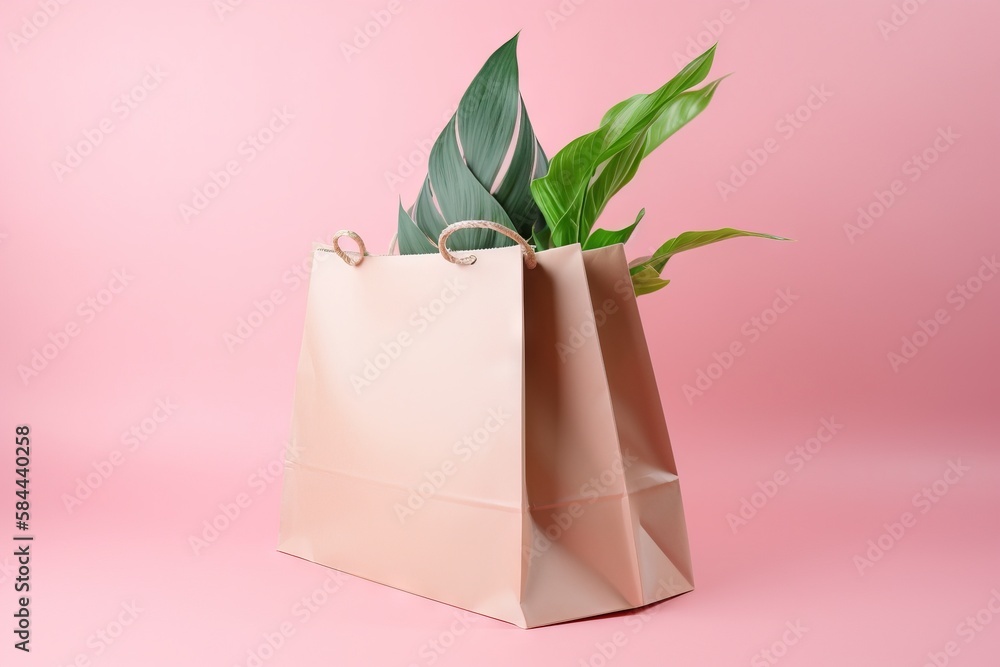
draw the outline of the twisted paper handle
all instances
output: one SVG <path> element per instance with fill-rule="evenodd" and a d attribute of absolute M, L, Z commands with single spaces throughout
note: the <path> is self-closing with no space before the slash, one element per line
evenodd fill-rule
<path fill-rule="evenodd" d="M 333 251 L 344 261 L 351 266 L 355 267 L 361 264 L 366 253 L 365 245 L 361 237 L 355 232 L 348 230 L 341 230 L 334 234 L 332 242 Z M 339 239 L 346 236 L 355 241 L 358 247 L 358 252 L 355 257 L 355 253 L 348 253 L 341 249 L 339 245 Z"/>
<path fill-rule="evenodd" d="M 521 247 L 526 267 L 531 270 L 537 265 L 537 261 L 534 250 L 517 232 L 495 222 L 482 220 L 474 220 L 454 223 L 442 230 L 438 240 L 438 247 L 441 255 L 449 262 L 462 265 L 470 265 L 476 263 L 476 255 L 468 255 L 460 257 L 455 256 L 447 248 L 447 240 L 453 232 L 463 229 L 479 228 L 492 230 L 505 236 L 517 242 Z"/>

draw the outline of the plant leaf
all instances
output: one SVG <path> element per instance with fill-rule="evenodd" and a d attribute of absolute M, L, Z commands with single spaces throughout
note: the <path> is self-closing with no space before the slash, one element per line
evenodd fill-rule
<path fill-rule="evenodd" d="M 434 253 L 439 252 L 436 244 L 431 242 L 418 227 L 403 207 L 400 201 L 398 216 L 398 236 L 397 240 L 400 247 L 405 243 L 411 250 L 410 254 L 421 254 Z"/>
<path fill-rule="evenodd" d="M 647 134 L 643 157 L 647 156 L 667 139 L 702 112 L 711 101 L 718 86 L 726 77 L 724 76 L 699 89 L 680 94 L 672 103 L 667 106 L 656 120 L 650 127 Z"/>
<path fill-rule="evenodd" d="M 587 238 L 583 245 L 584 250 L 603 247 L 620 243 L 626 243 L 637 226 L 646 213 L 644 207 L 638 214 L 634 222 L 626 228 L 620 230 L 614 231 L 599 229 L 594 230 Z"/>
<path fill-rule="evenodd" d="M 632 180 L 642 160 L 667 139 L 702 112 L 710 102 L 721 78 L 697 90 L 681 93 L 664 107 L 659 116 L 646 132 L 639 134 L 632 143 L 601 166 L 600 172 L 592 182 L 587 193 L 582 213 L 581 233 L 586 240 L 592 226 L 603 212 L 607 204 L 613 196 Z M 626 108 L 620 113 L 628 113 Z"/>
<path fill-rule="evenodd" d="M 659 89 L 634 101 L 612 116 L 607 126 L 611 128 L 614 139 L 605 149 L 601 157 L 601 161 L 620 151 L 630 143 L 635 132 L 648 127 L 659 115 L 664 105 L 682 92 L 702 82 L 707 76 L 713 64 L 716 46 L 715 45 L 693 60 L 676 75 Z"/>
<path fill-rule="evenodd" d="M 490 56 L 463 95 L 457 110 L 459 137 L 469 169 L 479 182 L 489 189 L 496 179 L 511 142 L 518 116 L 519 99 L 516 51 L 518 36 L 517 34 Z"/>
<path fill-rule="evenodd" d="M 435 242 L 441 232 L 447 225 L 436 206 L 431 188 L 430 179 L 425 180 L 412 209 L 413 218 L 423 235 Z"/>
<path fill-rule="evenodd" d="M 532 179 L 545 174 L 548 163 L 535 136 L 518 90 L 517 35 L 493 53 L 477 74 L 463 96 L 455 114 L 436 140 L 429 159 L 428 174 L 410 214 L 411 220 L 419 229 L 420 235 L 398 234 L 400 254 L 426 252 L 422 239 L 436 240 L 442 229 L 451 223 L 472 219 L 491 220 L 515 230 L 525 238 L 530 238 L 534 227 L 544 225 L 541 213 L 531 196 L 530 183 Z M 456 231 L 449 244 L 454 250 L 468 250 L 509 245 L 513 241 L 488 230 L 473 229 Z"/>
<path fill-rule="evenodd" d="M 633 290 L 636 296 L 652 293 L 666 286 L 671 281 L 661 279 L 658 272 L 648 267 L 632 275 Z"/>
<path fill-rule="evenodd" d="M 547 228 L 534 228 L 530 242 L 536 251 L 540 251 L 552 248 L 551 241 L 551 237 Z"/>
<path fill-rule="evenodd" d="M 591 227 L 611 196 L 632 178 L 643 156 L 647 133 L 669 104 L 682 93 L 704 80 L 713 62 L 715 49 L 714 45 L 690 63 L 659 89 L 647 95 L 634 96 L 614 106 L 604 117 L 598 129 L 574 140 L 553 157 L 547 175 L 531 182 L 531 191 L 551 231 L 552 243 L 556 246 L 585 241 Z M 590 192 L 596 174 L 598 181 L 604 177 L 594 192 Z M 624 151 L 614 163 L 603 164 Z M 710 84 L 708 95 L 709 101 L 714 88 Z"/>
<path fill-rule="evenodd" d="M 673 256 L 681 252 L 736 237 L 755 237 L 786 241 L 790 239 L 762 233 L 751 232 L 730 228 L 724 228 L 719 230 L 686 232 L 667 241 L 657 249 L 653 255 L 636 259 L 629 263 L 630 273 L 634 276 L 650 268 L 658 274 L 663 270 L 668 260 Z"/>
<path fill-rule="evenodd" d="M 618 192 L 624 185 L 631 181 L 637 171 L 643 157 L 643 149 L 645 141 L 645 133 L 641 133 L 630 145 L 603 164 L 587 189 L 581 213 L 580 230 L 580 238 L 585 243 L 591 232 L 593 226 L 612 196 Z"/>
<path fill-rule="evenodd" d="M 443 219 L 448 224 L 464 220 L 484 220 L 496 222 L 513 230 L 513 225 L 503 208 L 475 178 L 462 158 L 457 143 L 454 116 L 433 146 L 429 159 L 429 180 Z M 469 250 L 510 245 L 515 242 L 502 235 L 483 229 L 458 230 L 451 238 L 450 247 L 454 250 Z"/>
<path fill-rule="evenodd" d="M 645 94 L 637 94 L 618 103 L 606 112 L 601 121 L 601 126 L 608 124 L 620 115 L 627 112 L 631 108 L 638 104 L 645 98 Z"/>
<path fill-rule="evenodd" d="M 495 198 L 505 210 L 520 235 L 525 238 L 530 238 L 533 226 L 541 219 L 541 214 L 530 192 L 530 182 L 538 173 L 540 165 L 547 169 L 547 162 L 535 137 L 522 99 L 521 101 L 517 140 L 507 170 L 494 195 Z M 539 161 L 536 151 L 542 155 Z"/>
<path fill-rule="evenodd" d="M 539 209 L 538 215 L 533 225 L 532 238 L 536 245 L 536 250 L 544 250 L 551 247 L 551 234 L 548 225 Z M 549 161 L 541 146 L 536 139 L 535 149 L 534 178 L 540 178 L 546 175 L 549 169 Z M 530 191 L 530 181 L 529 183 L 529 196 L 531 196 L 532 203 L 538 208 L 533 196 Z"/>

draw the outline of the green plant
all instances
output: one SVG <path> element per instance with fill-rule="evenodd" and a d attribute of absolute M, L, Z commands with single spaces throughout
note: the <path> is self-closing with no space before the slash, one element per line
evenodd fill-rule
<path fill-rule="evenodd" d="M 403 254 L 437 252 L 435 243 L 441 231 L 450 223 L 471 219 L 491 220 L 514 230 L 529 239 L 534 226 L 542 223 L 542 216 L 530 192 L 530 181 L 547 173 L 548 161 L 533 132 L 519 89 L 515 36 L 491 55 L 462 97 L 456 112 L 434 143 L 428 160 L 428 174 L 413 206 L 407 211 L 400 205 L 398 227 L 399 250 Z M 513 241 L 487 230 L 461 230 L 453 235 L 450 245 L 453 249 L 466 250 L 510 245 Z"/>
<path fill-rule="evenodd" d="M 491 220 L 514 230 L 541 250 L 580 242 L 584 250 L 627 242 L 646 212 L 642 209 L 632 224 L 616 231 L 594 227 L 611 198 L 633 179 L 642 160 L 707 107 L 722 79 L 694 88 L 706 79 L 714 59 L 715 45 L 689 63 L 676 76 L 652 93 L 635 95 L 611 107 L 596 130 L 572 141 L 548 161 L 534 134 L 519 91 L 515 36 L 490 57 L 465 93 L 456 112 L 435 143 L 429 158 L 428 174 L 415 203 L 408 211 L 399 204 L 398 243 L 402 254 L 437 252 L 434 240 L 449 223 L 470 219 Z M 728 228 L 710 231 L 686 232 L 665 242 L 654 254 L 629 263 L 635 294 L 652 293 L 670 282 L 660 277 L 669 258 L 680 252 L 742 235 L 784 240 L 776 236 Z M 452 248 L 466 250 L 509 245 L 511 240 L 484 230 L 461 230 L 453 236 Z"/>

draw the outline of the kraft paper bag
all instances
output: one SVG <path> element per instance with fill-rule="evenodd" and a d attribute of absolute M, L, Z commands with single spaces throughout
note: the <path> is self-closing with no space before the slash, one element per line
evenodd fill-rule
<path fill-rule="evenodd" d="M 487 227 L 520 239 L 494 223 L 469 222 L 449 226 L 440 238 L 441 255 L 373 256 L 355 254 L 334 246 L 317 248 L 310 283 L 282 499 L 279 550 L 409 592 L 529 628 L 637 607 L 691 590 L 690 559 L 676 472 L 622 246 L 586 251 L 575 245 L 534 253 L 527 244 L 453 255 L 446 250 L 447 235 L 464 227 Z"/>

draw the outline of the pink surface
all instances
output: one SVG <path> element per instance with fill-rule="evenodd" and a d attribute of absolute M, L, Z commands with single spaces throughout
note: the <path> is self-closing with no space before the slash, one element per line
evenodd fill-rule
<path fill-rule="evenodd" d="M 1000 456 L 997 452 L 1000 288 L 993 259 L 1000 249 L 995 186 L 1000 98 L 995 3 L 719 1 L 709 3 L 565 2 L 254 2 L 187 0 L 170 3 L 13 1 L 0 10 L 6 45 L 0 59 L 0 276 L 4 324 L 0 349 L 0 429 L 10 445 L 2 469 L 0 585 L 4 665 L 722 665 L 995 665 L 1000 649 Z M 663 83 L 693 42 L 720 41 L 717 72 L 734 71 L 706 113 L 662 148 L 604 216 L 604 225 L 620 228 L 643 205 L 649 214 L 628 249 L 636 257 L 680 230 L 733 225 L 795 237 L 795 245 L 740 239 L 673 260 L 668 289 L 641 301 L 684 492 L 696 577 L 696 591 L 646 611 L 527 631 L 326 570 L 275 552 L 281 451 L 288 429 L 311 244 L 346 226 L 359 231 L 374 250 L 389 245 L 399 195 L 409 204 L 424 174 L 426 148 L 488 53 L 519 29 L 522 88 L 536 132 L 549 153 L 594 126 L 614 101 Z M 14 425 L 32 426 L 32 653 L 13 650 Z M 355 52 L 343 53 L 374 14 L 386 24 Z M 68 171 L 52 167 L 80 142 L 97 144 Z M 96 488 L 68 509 L 65 501 L 89 478 Z M 38 375 L 21 376 L 38 351 Z"/>

